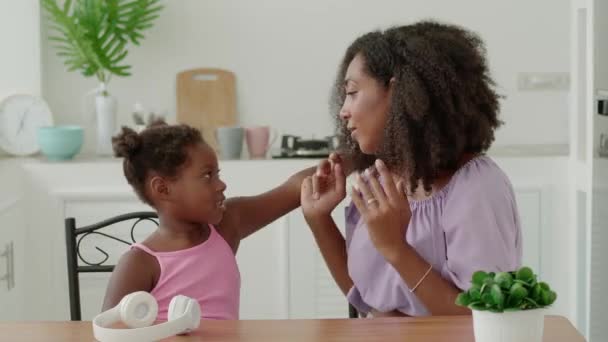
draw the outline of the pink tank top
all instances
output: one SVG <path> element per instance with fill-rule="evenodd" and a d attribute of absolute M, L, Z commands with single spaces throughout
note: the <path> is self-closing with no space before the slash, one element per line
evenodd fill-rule
<path fill-rule="evenodd" d="M 207 319 L 239 319 L 240 275 L 235 256 L 231 248 L 213 226 L 209 224 L 210 234 L 206 241 L 196 246 L 183 250 L 168 252 L 155 252 L 142 244 L 134 243 L 132 247 L 140 249 L 157 258 L 160 268 L 160 275 L 157 283 L 150 293 L 154 296 L 158 303 L 158 321 L 166 321 L 170 302 L 173 297 L 179 294 L 198 300 L 201 308 L 202 318 Z"/>

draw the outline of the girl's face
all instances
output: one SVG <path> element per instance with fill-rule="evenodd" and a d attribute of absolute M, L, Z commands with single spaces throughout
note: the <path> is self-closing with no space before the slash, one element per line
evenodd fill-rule
<path fill-rule="evenodd" d="M 178 174 L 177 178 L 170 182 L 171 194 L 174 210 L 181 218 L 192 222 L 201 223 L 218 224 L 222 219 L 225 209 L 224 202 L 225 198 L 224 193 L 226 185 L 220 178 L 219 174 L 218 161 L 215 153 L 209 145 L 205 144 L 198 144 L 188 148 L 188 160 Z"/>
<path fill-rule="evenodd" d="M 390 87 L 386 87 L 370 76 L 365 73 L 365 62 L 362 56 L 358 53 L 348 66 L 344 82 L 345 91 L 346 95 L 344 103 L 340 111 L 340 117 L 345 123 L 352 137 L 358 144 L 361 151 L 367 154 L 375 154 L 381 144 L 388 115 L 390 104 L 391 94 Z"/>

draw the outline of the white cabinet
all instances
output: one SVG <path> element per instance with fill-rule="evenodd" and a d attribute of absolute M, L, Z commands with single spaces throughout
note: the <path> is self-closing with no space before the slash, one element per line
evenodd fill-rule
<path fill-rule="evenodd" d="M 0 169 L 2 176 L 0 180 L 0 185 L 3 190 L 0 201 L 0 320 L 23 320 L 27 314 L 22 306 L 24 297 L 24 275 L 26 271 L 24 265 L 25 255 L 25 228 L 22 210 L 22 203 L 16 191 L 18 180 L 15 170 L 10 163 L 4 163 L 0 162 Z"/>
<path fill-rule="evenodd" d="M 23 298 L 23 279 L 22 275 L 25 270 L 22 266 L 24 254 L 23 233 L 20 229 L 21 215 L 17 202 L 12 202 L 0 208 L 0 306 L 3 308 L 0 311 L 0 320 L 18 320 L 23 318 L 23 309 L 21 305 Z"/>

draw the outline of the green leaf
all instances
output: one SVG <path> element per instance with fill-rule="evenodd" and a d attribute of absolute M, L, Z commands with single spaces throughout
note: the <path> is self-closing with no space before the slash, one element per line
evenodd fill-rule
<path fill-rule="evenodd" d="M 486 272 L 482 271 L 476 271 L 472 276 L 472 283 L 479 286 L 483 285 L 485 279 L 489 276 Z"/>
<path fill-rule="evenodd" d="M 471 299 L 468 293 L 467 292 L 463 292 L 458 295 L 455 301 L 455 304 L 461 306 L 467 306 L 471 303 Z"/>
<path fill-rule="evenodd" d="M 494 304 L 501 310 L 504 306 L 505 297 L 499 285 L 498 284 L 494 284 L 491 288 L 491 292 L 490 293 Z"/>
<path fill-rule="evenodd" d="M 480 300 L 481 298 L 481 294 L 480 287 L 476 285 L 475 285 L 471 287 L 468 292 L 471 299 L 472 300 Z"/>
<path fill-rule="evenodd" d="M 533 300 L 538 301 L 539 301 L 541 297 L 542 289 L 541 285 L 537 283 L 532 288 L 531 293 L 530 291 L 530 296 Z"/>
<path fill-rule="evenodd" d="M 72 4 L 72 0 L 67 0 L 64 2 L 63 11 L 67 15 L 70 10 Z"/>
<path fill-rule="evenodd" d="M 510 289 L 509 291 L 509 295 L 514 299 L 512 300 L 520 300 L 524 298 L 528 295 L 528 291 L 519 283 L 515 283 Z"/>
<path fill-rule="evenodd" d="M 534 275 L 532 270 L 528 267 L 522 267 L 517 271 L 516 275 L 516 279 L 529 283 L 530 282 L 534 279 Z"/>
<path fill-rule="evenodd" d="M 495 283 L 497 283 L 501 288 L 505 289 L 509 289 L 513 283 L 513 279 L 510 273 L 506 272 L 500 272 L 499 274 L 498 272 L 494 278 Z"/>
<path fill-rule="evenodd" d="M 482 302 L 488 306 L 488 307 L 493 305 L 496 303 L 494 303 L 492 295 L 489 293 L 483 293 L 481 297 L 481 302 Z"/>
<path fill-rule="evenodd" d="M 553 304 L 556 299 L 557 296 L 555 292 L 550 290 L 548 291 L 542 291 L 541 294 L 541 301 L 540 301 L 543 305 L 548 306 L 552 304 Z"/>

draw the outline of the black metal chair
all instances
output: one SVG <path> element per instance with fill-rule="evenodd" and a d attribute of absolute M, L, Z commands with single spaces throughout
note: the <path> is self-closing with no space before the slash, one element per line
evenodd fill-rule
<path fill-rule="evenodd" d="M 82 240 L 88 236 L 93 234 L 98 235 L 129 245 L 136 242 L 134 234 L 135 227 L 142 221 L 150 221 L 158 226 L 157 215 L 155 212 L 144 212 L 133 212 L 113 217 L 91 225 L 81 227 L 77 227 L 75 218 L 71 217 L 65 219 L 65 232 L 67 252 L 67 263 L 69 292 L 70 312 L 70 317 L 72 321 L 81 321 L 81 315 L 80 292 L 79 273 L 109 273 L 113 271 L 115 265 L 103 265 L 109 258 L 109 254 L 98 246 L 94 247 L 105 257 L 99 262 L 90 262 L 83 257 L 80 250 Z M 122 222 L 130 220 L 135 220 L 130 231 L 131 242 L 97 230 Z M 79 260 L 86 265 L 79 265 L 78 260 Z"/>
<path fill-rule="evenodd" d="M 348 307 L 349 311 L 349 318 L 359 318 L 359 314 L 355 307 L 351 304 L 349 303 Z"/>

